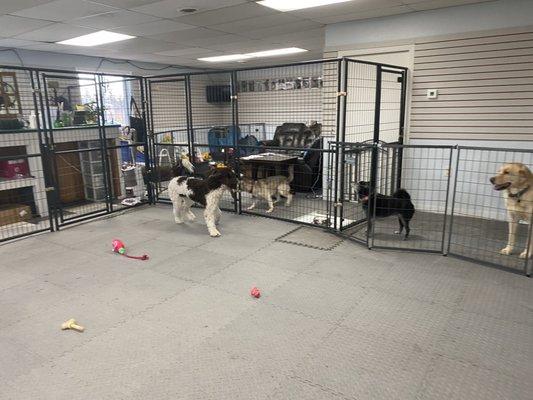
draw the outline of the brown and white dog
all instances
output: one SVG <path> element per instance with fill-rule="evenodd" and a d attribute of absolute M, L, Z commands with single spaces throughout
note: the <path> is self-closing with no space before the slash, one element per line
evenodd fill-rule
<path fill-rule="evenodd" d="M 172 202 L 174 219 L 177 224 L 181 224 L 185 221 L 191 221 L 195 219 L 195 215 L 190 208 L 194 203 L 199 204 L 205 207 L 204 214 L 205 220 L 210 236 L 216 237 L 221 235 L 216 226 L 220 219 L 221 215 L 221 211 L 219 207 L 219 202 L 225 191 L 231 191 L 235 200 L 235 194 L 238 184 L 237 176 L 231 168 L 225 167 L 221 168 L 216 168 L 203 179 L 185 176 L 180 176 L 172 179 L 168 186 L 168 193 Z"/>
<path fill-rule="evenodd" d="M 531 238 L 532 227 L 531 223 L 533 212 L 533 174 L 527 166 L 521 163 L 508 163 L 501 166 L 497 174 L 493 177 L 489 179 L 495 190 L 502 191 L 504 196 L 509 219 L 509 230 L 507 246 L 500 251 L 500 254 L 509 255 L 513 252 L 516 242 L 516 237 L 520 220 L 530 223 L 528 236 L 529 250 L 527 248 L 520 254 L 520 258 L 525 258 L 533 256 L 533 238 Z"/>
<path fill-rule="evenodd" d="M 266 201 L 269 207 L 266 213 L 271 213 L 274 209 L 274 205 L 280 201 L 280 197 L 282 196 L 286 198 L 286 206 L 290 206 L 292 201 L 293 195 L 291 192 L 290 183 L 294 179 L 292 168 L 289 168 L 289 176 L 278 175 L 256 180 L 245 178 L 242 181 L 242 190 L 252 194 L 252 203 L 246 210 L 251 210 L 255 208 L 258 199 L 262 199 Z M 277 200 L 274 202 L 272 197 L 276 197 Z"/>

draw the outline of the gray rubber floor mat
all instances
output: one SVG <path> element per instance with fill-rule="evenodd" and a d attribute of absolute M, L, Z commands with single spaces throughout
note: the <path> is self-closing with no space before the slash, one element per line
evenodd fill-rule
<path fill-rule="evenodd" d="M 276 239 L 276 241 L 287 243 L 323 250 L 331 250 L 342 242 L 344 240 L 335 235 L 316 228 L 302 226 Z"/>

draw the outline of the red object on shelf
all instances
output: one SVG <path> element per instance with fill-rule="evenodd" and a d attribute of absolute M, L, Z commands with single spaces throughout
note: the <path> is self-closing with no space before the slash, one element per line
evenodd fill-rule
<path fill-rule="evenodd" d="M 15 179 L 29 177 L 30 175 L 29 169 L 29 165 L 27 159 L 17 159 L 13 160 L 0 161 L 0 177 L 11 179 Z"/>

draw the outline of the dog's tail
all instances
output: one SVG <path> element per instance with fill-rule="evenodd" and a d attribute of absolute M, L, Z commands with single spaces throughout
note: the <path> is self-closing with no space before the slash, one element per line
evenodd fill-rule
<path fill-rule="evenodd" d="M 193 174 L 195 169 L 193 164 L 192 164 L 188 158 L 183 158 L 181 159 L 183 167 L 188 170 L 191 174 Z"/>
<path fill-rule="evenodd" d="M 410 194 L 404 189 L 398 189 L 393 195 L 392 197 L 395 198 L 402 199 L 406 199 L 410 200 L 411 198 Z"/>
<path fill-rule="evenodd" d="M 192 174 L 194 173 L 194 165 L 190 162 L 188 158 L 182 158 L 177 161 L 172 167 L 172 177 L 176 177 L 180 176 L 184 174 L 183 168 Z"/>
<path fill-rule="evenodd" d="M 289 167 L 288 169 L 289 175 L 287 181 L 289 183 L 291 183 L 293 181 L 294 177 L 294 167 Z"/>

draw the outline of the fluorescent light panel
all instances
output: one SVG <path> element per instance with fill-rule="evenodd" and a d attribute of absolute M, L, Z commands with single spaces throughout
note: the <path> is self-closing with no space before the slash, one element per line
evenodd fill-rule
<path fill-rule="evenodd" d="M 132 36 L 108 31 L 102 30 L 90 34 L 84 35 L 70 39 L 57 42 L 59 44 L 69 45 L 76 46 L 85 46 L 85 47 L 102 45 L 103 44 L 116 42 L 131 39 L 136 37 Z"/>
<path fill-rule="evenodd" d="M 316 7 L 351 1 L 353 0 L 263 0 L 261 1 L 257 1 L 257 5 L 258 4 L 271 8 L 284 12 L 297 10 Z"/>
<path fill-rule="evenodd" d="M 298 53 L 309 51 L 301 48 L 292 47 L 290 48 L 286 48 L 270 50 L 250 53 L 241 54 L 237 54 L 218 56 L 201 58 L 197 59 L 201 61 L 212 62 L 218 62 L 239 61 L 253 58 L 257 58 L 279 56 Z"/>

